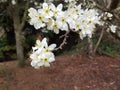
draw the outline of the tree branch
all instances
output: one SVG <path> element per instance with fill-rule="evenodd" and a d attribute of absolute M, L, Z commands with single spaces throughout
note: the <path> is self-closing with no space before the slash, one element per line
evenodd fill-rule
<path fill-rule="evenodd" d="M 68 35 L 70 31 L 68 31 L 63 35 L 59 37 L 62 38 L 64 37 L 63 42 L 60 44 L 61 45 L 53 50 L 56 51 L 63 48 L 64 45 L 68 43 L 66 42 L 68 37 Z"/>
<path fill-rule="evenodd" d="M 96 7 L 105 12 L 109 12 L 109 9 L 106 8 L 101 6 L 102 5 L 100 5 L 96 3 Z M 116 19 L 120 20 L 120 17 L 116 14 L 114 10 L 112 11 L 111 11 Z M 118 9 L 119 9 L 119 8 L 118 7 Z"/>
<path fill-rule="evenodd" d="M 25 9 L 22 20 L 21 25 L 21 29 L 24 27 L 26 19 L 27 13 L 27 11 L 29 7 L 29 0 L 27 0 Z"/>
<path fill-rule="evenodd" d="M 96 7 L 105 12 L 109 11 L 110 10 L 96 3 Z"/>
<path fill-rule="evenodd" d="M 95 54 L 98 47 L 102 39 L 104 32 L 105 28 L 103 27 L 99 38 L 97 43 L 93 51 L 94 53 Z"/>

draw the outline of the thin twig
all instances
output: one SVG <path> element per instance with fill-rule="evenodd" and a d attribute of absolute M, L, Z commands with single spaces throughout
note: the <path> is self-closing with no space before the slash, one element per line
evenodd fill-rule
<path fill-rule="evenodd" d="M 54 51 L 56 51 L 60 49 L 62 49 L 62 47 L 66 44 L 68 43 L 66 42 L 68 37 L 68 35 L 70 31 L 67 31 L 65 34 L 60 37 L 61 38 L 64 36 L 63 42 L 61 43 L 59 47 L 55 48 Z"/>
<path fill-rule="evenodd" d="M 120 16 L 118 15 L 113 11 L 113 14 L 115 18 L 119 21 L 120 20 Z"/>
<path fill-rule="evenodd" d="M 94 51 L 94 55 L 95 54 L 98 47 L 102 39 L 104 32 L 105 28 L 103 27 L 99 38 L 97 43 L 95 47 L 93 53 Z"/>
<path fill-rule="evenodd" d="M 95 3 L 95 6 L 99 9 L 105 12 L 108 12 L 110 10 L 104 7 L 99 4 Z"/>
<path fill-rule="evenodd" d="M 100 5 L 96 3 L 96 7 L 105 12 L 109 12 L 109 9 L 106 8 L 101 6 L 102 5 Z M 116 19 L 120 20 L 120 19 L 119 15 L 116 14 L 114 10 L 112 11 L 111 11 Z"/>

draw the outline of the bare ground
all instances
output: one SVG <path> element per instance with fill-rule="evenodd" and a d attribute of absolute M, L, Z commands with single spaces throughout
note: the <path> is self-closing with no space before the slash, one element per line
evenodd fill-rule
<path fill-rule="evenodd" d="M 115 58 L 104 56 L 97 56 L 92 59 L 87 58 L 87 57 L 76 54 L 72 55 L 71 54 L 67 55 L 63 55 L 56 57 L 56 61 L 53 63 L 52 63 L 50 68 L 47 68 L 43 67 L 38 70 L 35 69 L 28 65 L 23 68 L 18 67 L 16 63 L 16 61 L 0 63 L 0 90 L 120 90 L 120 58 Z"/>

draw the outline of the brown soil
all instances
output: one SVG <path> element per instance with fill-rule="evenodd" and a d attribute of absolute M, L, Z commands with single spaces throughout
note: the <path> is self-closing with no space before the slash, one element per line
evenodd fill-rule
<path fill-rule="evenodd" d="M 56 57 L 56 61 L 53 63 L 52 63 L 50 68 L 47 68 L 43 67 L 38 70 L 35 69 L 28 65 L 23 68 L 18 67 L 16 63 L 16 61 L 9 62 L 5 62 L 0 64 L 0 68 L 2 68 L 0 72 L 0 90 L 120 90 L 120 58 L 113 58 L 105 56 L 97 56 L 92 59 L 87 58 L 87 57 L 76 54 L 74 55 L 63 55 Z"/>

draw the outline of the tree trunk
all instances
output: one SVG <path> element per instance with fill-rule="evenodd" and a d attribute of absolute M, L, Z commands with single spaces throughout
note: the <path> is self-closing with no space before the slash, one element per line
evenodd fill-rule
<path fill-rule="evenodd" d="M 17 58 L 19 66 L 23 67 L 25 65 L 24 56 L 24 48 L 23 44 L 24 40 L 23 37 L 22 30 L 19 18 L 18 14 L 17 16 L 14 16 L 14 28 L 16 43 L 16 48 Z"/>
<path fill-rule="evenodd" d="M 23 67 L 25 65 L 24 54 L 24 50 L 23 41 L 24 41 L 21 30 L 15 30 L 15 34 L 16 42 L 16 48 L 17 58 L 19 66 Z"/>
<path fill-rule="evenodd" d="M 14 5 L 13 6 L 10 2 L 9 5 L 9 6 L 7 10 L 8 10 L 9 17 L 10 15 L 13 20 L 13 24 L 15 36 L 16 42 L 16 51 L 17 55 L 18 63 L 20 66 L 24 66 L 25 65 L 24 56 L 24 41 L 25 39 L 24 38 L 23 29 L 25 25 L 27 15 L 29 6 L 29 2 L 30 4 L 29 0 L 27 0 L 26 5 L 25 3 L 25 8 L 23 8 L 25 9 L 21 8 L 21 4 L 17 2 L 19 1 L 17 0 L 16 0 L 16 4 Z M 24 10 L 24 12 L 20 12 L 23 10 Z M 22 17 L 20 16 L 23 15 Z"/>
<path fill-rule="evenodd" d="M 13 9 L 14 13 L 13 14 L 13 18 L 14 28 L 16 43 L 16 51 L 17 55 L 18 65 L 22 67 L 25 65 L 24 56 L 24 48 L 23 43 L 24 41 L 22 32 L 23 26 L 21 25 L 20 18 L 20 14 L 19 16 L 20 11 L 18 7 L 18 5 L 15 5 Z"/>
<path fill-rule="evenodd" d="M 90 58 L 94 56 L 93 48 L 93 44 L 92 39 L 88 37 L 88 54 Z"/>

